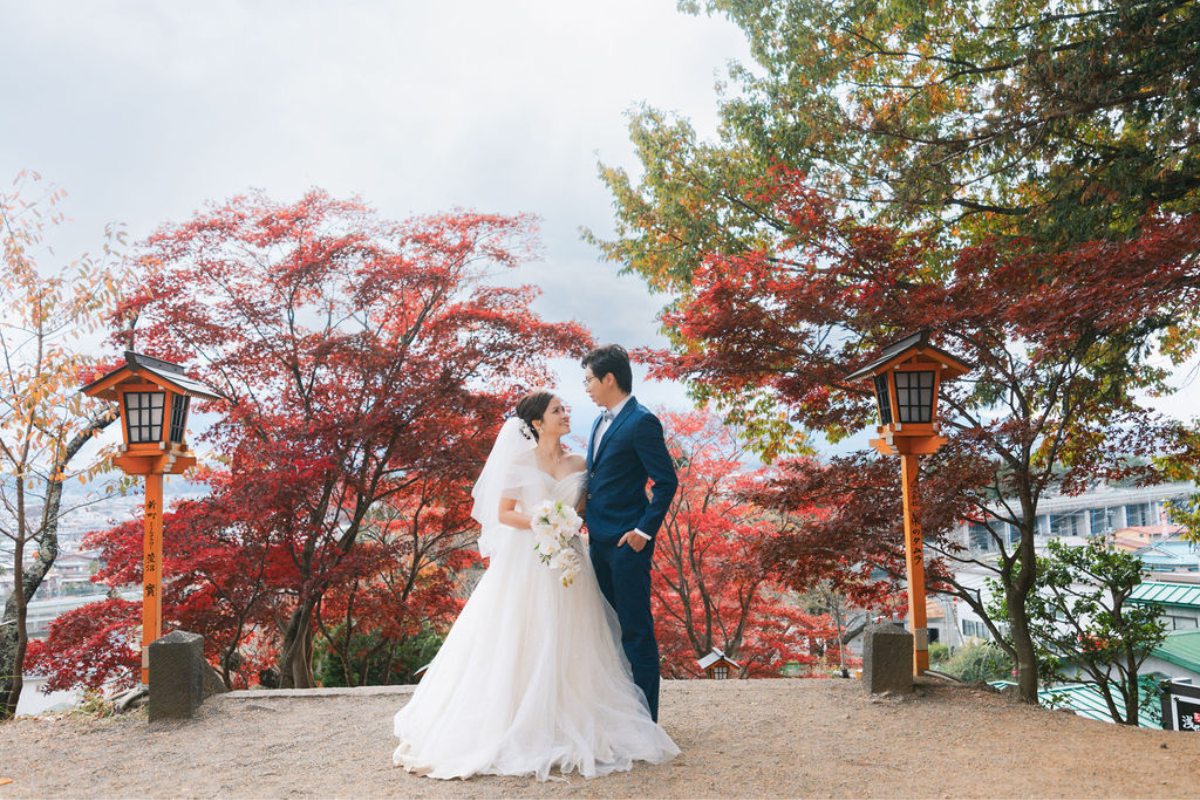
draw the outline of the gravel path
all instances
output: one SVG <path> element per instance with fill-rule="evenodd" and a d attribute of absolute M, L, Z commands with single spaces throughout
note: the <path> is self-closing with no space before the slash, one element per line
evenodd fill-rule
<path fill-rule="evenodd" d="M 855 680 L 758 680 L 754 681 L 665 681 L 662 693 L 662 720 L 684 754 L 665 766 L 636 765 L 633 771 L 590 781 L 572 775 L 567 783 L 493 777 L 444 782 L 413 776 L 390 766 L 392 716 L 411 694 L 409 686 L 302 693 L 241 692 L 210 699 L 195 721 L 147 724 L 144 713 L 99 720 L 66 715 L 18 720 L 0 727 L 0 777 L 14 780 L 0 787 L 0 799 L 34 797 L 1066 797 L 1197 797 L 1200 770 L 1200 735 L 1124 728 L 1063 713 L 1025 707 L 983 689 L 927 685 L 910 697 L 869 696 Z"/>

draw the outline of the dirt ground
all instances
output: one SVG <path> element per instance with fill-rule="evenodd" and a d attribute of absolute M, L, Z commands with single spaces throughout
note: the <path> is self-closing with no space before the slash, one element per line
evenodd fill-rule
<path fill-rule="evenodd" d="M 1118 727 L 1065 713 L 1026 707 L 984 689 L 927 684 L 911 696 L 871 696 L 854 680 L 664 681 L 661 720 L 684 754 L 662 767 L 638 764 L 632 771 L 590 781 L 571 775 L 565 783 L 494 777 L 445 782 L 410 775 L 392 766 L 392 717 L 412 693 L 408 686 L 301 693 L 241 692 L 210 699 L 194 721 L 147 723 L 144 710 L 124 717 L 99 719 L 68 715 L 22 719 L 0 727 L 0 777 L 14 781 L 0 787 L 0 799 L 36 797 L 824 797 L 904 798 L 911 797 L 1196 797 L 1200 792 L 1200 735 Z"/>

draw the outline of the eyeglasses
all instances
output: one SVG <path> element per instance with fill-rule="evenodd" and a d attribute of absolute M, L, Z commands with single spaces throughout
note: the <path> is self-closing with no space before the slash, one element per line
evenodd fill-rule
<path fill-rule="evenodd" d="M 589 376 L 584 379 L 582 383 L 585 389 L 589 387 L 590 383 L 594 380 L 600 380 L 595 376 Z"/>

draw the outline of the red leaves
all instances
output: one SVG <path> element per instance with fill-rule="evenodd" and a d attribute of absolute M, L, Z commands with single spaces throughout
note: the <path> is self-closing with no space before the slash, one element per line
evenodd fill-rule
<path fill-rule="evenodd" d="M 124 313 L 136 316 L 138 347 L 188 365 L 191 372 L 221 390 L 229 401 L 210 405 L 223 415 L 205 436 L 229 461 L 229 482 L 214 500 L 220 522 L 206 535 L 252 543 L 284 652 L 284 681 L 306 681 L 305 639 L 321 599 L 356 576 L 361 583 L 368 577 L 350 557 L 381 505 L 428 510 L 437 504 L 461 523 L 461 492 L 477 472 L 482 444 L 491 440 L 506 411 L 525 388 L 549 383 L 547 358 L 580 353 L 591 341 L 578 325 L 543 322 L 530 309 L 536 290 L 489 287 L 483 283 L 490 272 L 517 265 L 535 243 L 532 219 L 460 211 L 397 222 L 382 219 L 359 199 L 337 200 L 314 190 L 293 204 L 278 204 L 257 193 L 210 206 L 186 223 L 162 228 L 146 243 L 140 260 L 147 274 Z M 226 586 L 216 567 L 197 572 L 188 579 Z M 399 613 L 394 602 L 375 617 Z M 246 625 L 260 624 L 249 611 Z"/>
<path fill-rule="evenodd" d="M 48 676 L 44 691 L 58 691 L 80 686 L 90 689 L 128 688 L 137 682 L 141 661 L 137 627 L 140 623 L 141 604 L 120 599 L 110 599 L 80 607 L 61 615 L 52 622 L 47 642 L 31 642 L 26 657 L 26 669 L 33 673 Z"/>
<path fill-rule="evenodd" d="M 786 520 L 782 531 L 767 544 L 762 556 L 786 585 L 802 592 L 821 584 L 829 587 L 859 608 L 891 611 L 897 607 L 905 568 L 899 467 L 894 461 L 857 454 L 833 458 L 826 464 L 797 459 L 781 463 L 772 474 L 745 493 L 746 499 L 768 508 Z M 935 587 L 951 567 L 941 555 L 954 548 L 948 539 L 957 521 L 972 512 L 972 492 L 987 476 L 987 464 L 964 459 L 943 460 L 925 470 L 921 478 L 922 520 L 927 552 L 932 557 L 927 563 L 927 583 Z"/>
<path fill-rule="evenodd" d="M 1015 297 L 1007 315 L 1037 347 L 1038 356 L 1049 357 L 1073 345 L 1083 331 L 1098 337 L 1123 337 L 1145 325 L 1160 326 L 1170 320 L 1193 316 L 1200 299 L 1200 271 L 1193 256 L 1200 251 L 1200 218 L 1163 215 L 1145 219 L 1137 237 L 1124 241 L 1088 241 L 1063 253 L 1018 252 L 1003 268 L 1003 276 L 1013 284 Z"/>
<path fill-rule="evenodd" d="M 827 618 L 806 614 L 775 580 L 761 558 L 779 532 L 777 520 L 764 509 L 744 502 L 738 493 L 764 480 L 765 472 L 744 472 L 742 453 L 732 432 L 709 413 L 664 414 L 669 446 L 679 466 L 680 488 L 667 518 L 656 539 L 655 570 L 652 580 L 656 627 L 665 670 L 676 677 L 699 675 L 698 660 L 716 647 L 741 664 L 744 676 L 778 676 L 788 663 L 813 664 L 837 649 Z"/>
<path fill-rule="evenodd" d="M 1096 478 L 1162 479 L 1159 468 L 1135 460 L 1178 455 L 1185 446 L 1182 430 L 1154 419 L 1139 397 L 1165 387 L 1166 370 L 1149 365 L 1147 357 L 1160 348 L 1178 362 L 1194 352 L 1200 315 L 1200 217 L 1163 214 L 1146 217 L 1129 240 L 1086 242 L 1055 250 L 1052 244 L 1016 238 L 990 240 L 951 253 L 929 232 L 863 224 L 805 187 L 802 174 L 775 168 L 754 191 L 754 200 L 771 199 L 778 225 L 756 250 L 707 254 L 688 292 L 662 316 L 677 342 L 673 355 L 655 355 L 654 373 L 689 380 L 702 396 L 717 396 L 742 421 L 785 418 L 800 429 L 823 430 L 836 439 L 875 424 L 875 406 L 864 386 L 846 384 L 844 378 L 902 333 L 930 329 L 937 344 L 976 366 L 966 380 L 943 387 L 942 423 L 956 441 L 943 458 L 993 459 L 992 490 L 1040 493 L 1053 485 L 1074 493 Z M 754 446 L 771 458 L 783 451 L 779 426 L 763 423 Z"/>

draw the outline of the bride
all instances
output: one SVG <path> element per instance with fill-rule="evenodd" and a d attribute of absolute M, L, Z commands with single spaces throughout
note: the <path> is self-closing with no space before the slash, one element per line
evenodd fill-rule
<path fill-rule="evenodd" d="M 634 683 L 621 644 L 615 612 L 602 596 L 582 539 L 572 539 L 582 566 L 572 585 L 564 586 L 559 572 L 538 560 L 528 512 L 547 499 L 578 505 L 585 485 L 585 458 L 564 452 L 560 439 L 570 431 L 568 412 L 558 396 L 537 391 L 519 401 L 516 417 L 505 421 L 473 492 L 473 516 L 482 526 L 478 549 L 491 562 L 408 704 L 395 716 L 395 734 L 400 740 L 392 761 L 412 772 L 435 778 L 465 778 L 475 774 L 532 775 L 545 781 L 553 767 L 589 778 L 631 769 L 634 760 L 662 763 L 680 753 L 668 734 L 652 720 L 645 697 Z"/>

